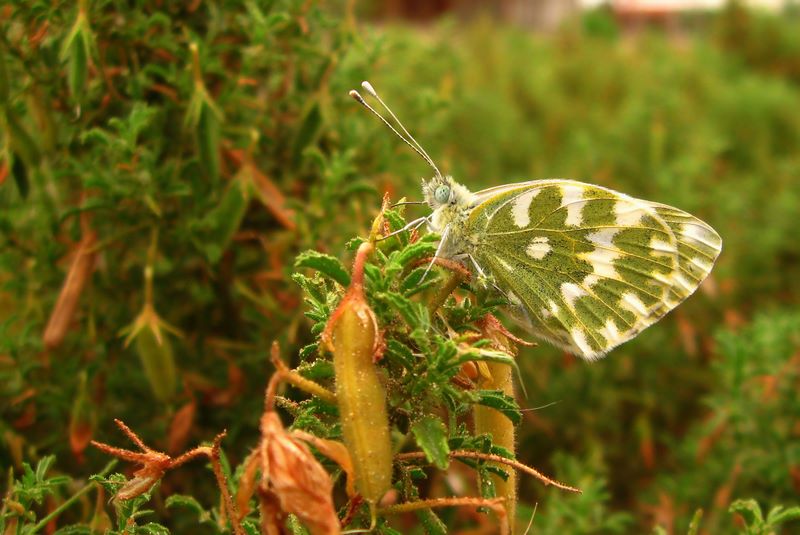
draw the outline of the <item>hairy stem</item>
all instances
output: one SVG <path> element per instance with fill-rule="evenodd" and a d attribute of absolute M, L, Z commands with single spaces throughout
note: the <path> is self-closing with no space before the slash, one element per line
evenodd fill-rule
<path fill-rule="evenodd" d="M 95 482 L 90 482 L 46 516 L 33 527 L 30 533 L 36 533 L 43 528 L 47 526 L 47 524 L 57 517 L 85 494 L 99 485 Z M 116 466 L 117 460 L 113 460 L 108 463 L 97 476 L 104 477 Z"/>

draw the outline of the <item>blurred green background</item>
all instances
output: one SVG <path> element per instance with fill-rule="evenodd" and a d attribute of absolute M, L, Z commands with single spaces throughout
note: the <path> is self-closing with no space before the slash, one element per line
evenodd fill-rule
<path fill-rule="evenodd" d="M 681 208 L 709 222 L 724 239 L 718 266 L 696 294 L 665 319 L 600 362 L 586 363 L 545 345 L 523 350 L 518 359 L 527 389 L 525 420 L 518 429 L 518 458 L 586 491 L 580 496 L 566 496 L 523 477 L 519 486 L 524 515 L 536 507 L 533 533 L 602 533 L 685 532 L 696 509 L 703 508 L 702 533 L 729 533 L 743 523 L 727 511 L 734 499 L 755 498 L 763 508 L 800 503 L 800 239 L 800 19 L 797 12 L 761 13 L 734 3 L 718 11 L 637 17 L 605 7 L 577 12 L 544 31 L 497 10 L 437 8 L 422 12 L 412 4 L 315 3 L 294 1 L 106 2 L 32 2 L 0 8 L 3 151 L 0 175 L 0 465 L 18 474 L 22 464 L 55 453 L 54 470 L 80 480 L 102 468 L 107 458 L 86 445 L 89 438 L 120 444 L 110 419 L 121 418 L 159 448 L 178 452 L 227 428 L 226 448 L 232 463 L 241 461 L 256 440 L 270 342 L 278 338 L 288 359 L 311 339 L 297 288 L 289 278 L 296 253 L 311 247 L 350 261 L 345 245 L 355 234 L 365 235 L 384 192 L 419 200 L 419 180 L 430 172 L 422 161 L 346 95 L 368 78 L 443 170 L 472 189 L 537 178 L 575 178 Z M 153 307 L 180 335 L 169 334 L 170 352 L 125 343 L 121 331 L 135 320 L 146 299 L 144 266 L 153 268 Z M 206 504 L 217 499 L 212 479 L 190 466 L 165 478 L 161 493 L 190 493 Z M 159 518 L 182 533 L 188 528 L 156 502 Z M 78 293 L 73 306 L 57 303 L 64 282 Z M 93 510 L 89 503 L 64 518 L 87 523 Z M 44 337 L 47 322 L 63 321 L 63 336 Z M 91 261 L 76 267 L 82 244 Z"/>

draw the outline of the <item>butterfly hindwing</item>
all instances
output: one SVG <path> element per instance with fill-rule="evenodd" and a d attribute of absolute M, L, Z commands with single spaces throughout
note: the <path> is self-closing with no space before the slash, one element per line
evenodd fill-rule
<path fill-rule="evenodd" d="M 708 225 L 686 213 L 668 206 L 639 200 L 605 188 L 568 180 L 543 180 L 496 188 L 475 194 L 476 203 L 467 222 L 466 234 L 475 237 L 474 255 L 479 265 L 491 273 L 497 282 L 526 313 L 533 333 L 557 345 L 589 359 L 599 358 L 612 348 L 628 340 L 659 319 L 694 291 L 710 270 L 721 246 L 720 238 Z"/>

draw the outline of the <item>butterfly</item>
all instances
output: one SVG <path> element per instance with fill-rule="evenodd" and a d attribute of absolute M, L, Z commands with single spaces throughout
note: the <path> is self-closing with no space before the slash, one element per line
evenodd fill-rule
<path fill-rule="evenodd" d="M 524 318 L 527 328 L 533 335 L 588 360 L 598 359 L 652 325 L 694 292 L 710 272 L 721 250 L 721 237 L 710 225 L 681 210 L 667 205 L 638 199 L 607 188 L 567 179 L 536 180 L 492 187 L 473 193 L 450 177 L 443 174 L 367 81 L 361 87 L 384 107 L 403 133 L 367 103 L 356 90 L 349 94 L 374 114 L 434 169 L 434 177 L 422 183 L 424 202 L 433 211 L 427 216 L 411 222 L 403 231 L 426 223 L 431 231 L 441 235 L 435 257 L 461 261 L 499 289 Z"/>

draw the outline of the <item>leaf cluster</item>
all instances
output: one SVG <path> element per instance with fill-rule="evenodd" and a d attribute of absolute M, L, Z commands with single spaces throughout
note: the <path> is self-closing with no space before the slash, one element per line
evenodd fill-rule
<path fill-rule="evenodd" d="M 449 452 L 455 450 L 467 450 L 494 454 L 513 459 L 513 452 L 493 445 L 489 436 L 473 436 L 466 424 L 471 406 L 482 405 L 494 408 L 516 423 L 522 419 L 516 400 L 500 391 L 480 389 L 480 383 L 464 375 L 464 366 L 469 363 L 498 362 L 511 367 L 517 366 L 510 354 L 491 348 L 474 321 L 496 311 L 502 300 L 486 301 L 473 294 L 470 286 L 462 283 L 460 292 L 448 297 L 440 310 L 429 310 L 429 304 L 449 273 L 438 268 L 428 271 L 428 259 L 436 250 L 436 236 L 410 234 L 403 232 L 380 242 L 372 259 L 365 267 L 367 298 L 378 319 L 385 348 L 379 366 L 386 383 L 390 422 L 398 438 L 398 447 L 414 442 L 436 468 L 445 469 L 450 465 Z M 297 257 L 296 267 L 314 269 L 314 276 L 297 273 L 292 277 L 303 288 L 307 316 L 313 321 L 312 332 L 321 333 L 349 281 L 348 271 L 336 258 L 316 252 L 306 252 Z M 310 379 L 331 380 L 333 367 L 318 341 L 299 351 L 303 361 L 297 369 Z M 303 410 L 294 412 L 294 425 L 318 432 L 323 429 L 328 438 L 338 438 L 336 427 L 320 423 L 319 401 L 306 403 Z M 398 489 L 406 502 L 420 496 L 412 474 L 423 475 L 418 470 L 410 471 L 405 484 Z M 401 229 L 406 223 L 397 211 L 388 211 L 385 215 L 388 233 Z M 491 472 L 507 478 L 505 471 L 485 463 L 463 460 L 465 464 L 477 469 L 484 475 Z M 493 497 L 491 485 L 481 489 L 483 497 Z M 362 239 L 350 241 L 350 247 L 355 249 Z"/>

